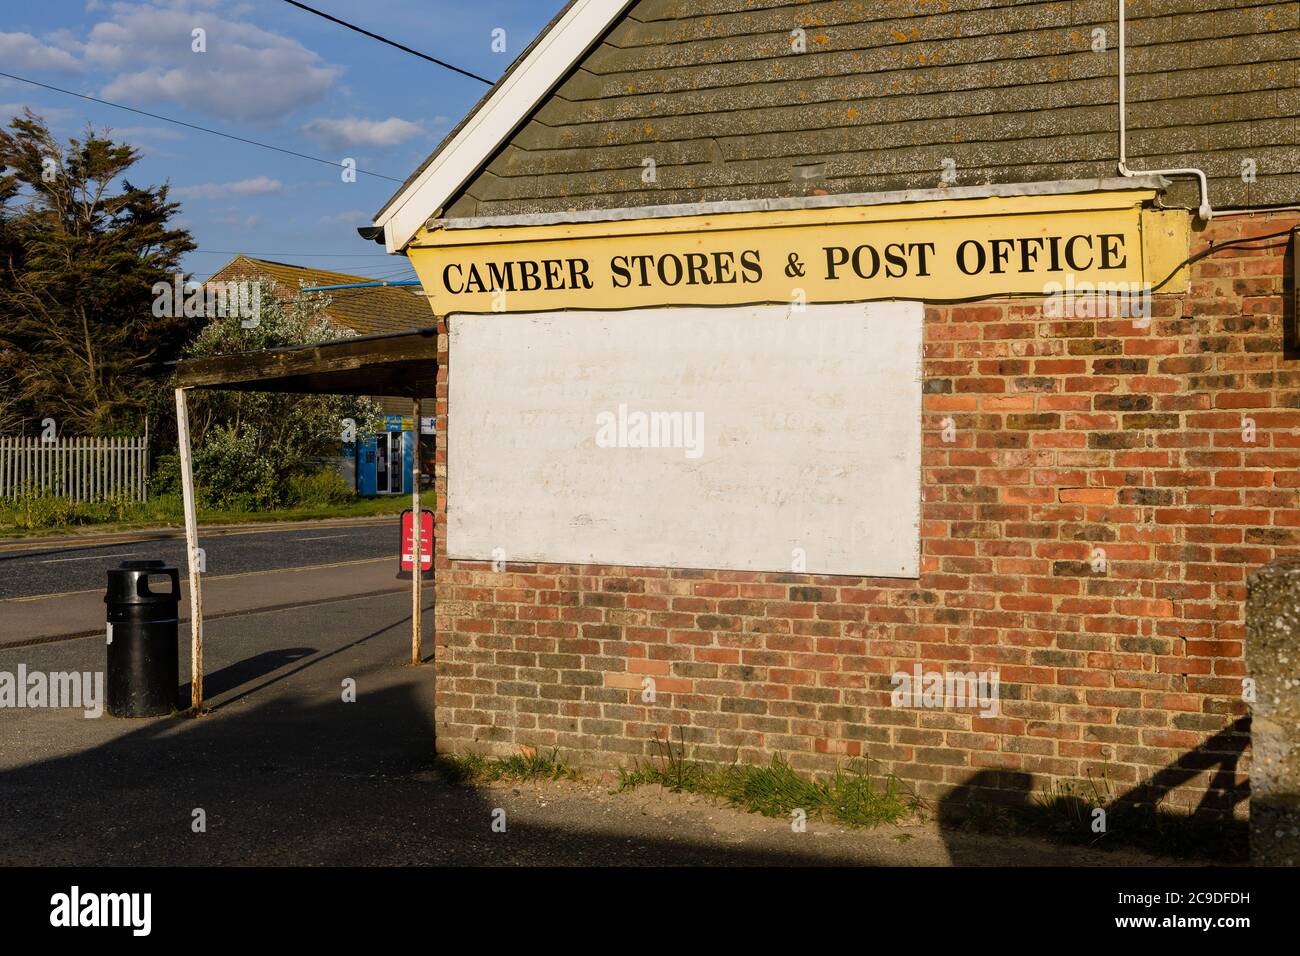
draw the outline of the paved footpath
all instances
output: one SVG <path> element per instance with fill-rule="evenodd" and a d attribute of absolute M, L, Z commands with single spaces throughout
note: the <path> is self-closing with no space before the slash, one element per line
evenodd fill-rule
<path fill-rule="evenodd" d="M 1017 838 L 942 833 L 932 825 L 850 832 L 812 819 L 805 834 L 792 833 L 788 821 L 762 818 L 656 788 L 611 795 L 609 782 L 481 787 L 450 786 L 435 775 L 434 667 L 409 665 L 409 603 L 404 594 L 366 597 L 214 620 L 207 629 L 209 714 L 146 719 L 87 718 L 77 709 L 0 709 L 0 864 L 273 864 L 714 865 L 866 864 L 871 865 L 1098 865 L 1168 861 L 1054 846 Z M 100 637 L 0 649 L 0 672 L 102 670 L 106 650 Z M 506 833 L 492 832 L 492 814 L 506 811 Z M 356 702 L 343 702 L 342 687 L 355 681 Z M 189 667 L 182 641 L 181 674 Z"/>

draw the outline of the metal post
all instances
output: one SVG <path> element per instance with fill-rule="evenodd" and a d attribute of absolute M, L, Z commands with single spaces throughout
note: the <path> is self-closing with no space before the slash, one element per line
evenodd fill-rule
<path fill-rule="evenodd" d="M 420 483 L 421 468 L 420 451 L 421 425 L 421 401 L 417 396 L 412 402 L 414 448 L 412 458 L 412 517 L 413 521 L 412 576 L 412 641 L 411 662 L 413 666 L 421 664 L 422 654 L 421 599 L 422 569 L 422 533 Z"/>
<path fill-rule="evenodd" d="M 187 548 L 191 619 L 191 706 L 196 711 L 201 707 L 203 700 L 202 606 L 196 505 L 192 469 L 191 443 L 185 390 L 178 388 L 175 392 L 177 412 L 178 436 Z"/>

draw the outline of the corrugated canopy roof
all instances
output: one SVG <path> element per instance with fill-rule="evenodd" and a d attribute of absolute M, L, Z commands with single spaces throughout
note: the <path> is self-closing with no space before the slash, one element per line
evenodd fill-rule
<path fill-rule="evenodd" d="M 413 331 L 356 337 L 328 342 L 182 360 L 176 363 L 176 387 L 253 391 L 407 397 L 423 397 L 435 394 L 437 370 L 437 329 L 428 327 Z"/>

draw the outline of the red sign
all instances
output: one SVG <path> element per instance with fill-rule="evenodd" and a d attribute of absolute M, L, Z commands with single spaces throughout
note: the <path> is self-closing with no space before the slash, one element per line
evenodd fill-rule
<path fill-rule="evenodd" d="M 433 566 L 433 515 L 431 511 L 421 510 L 421 524 L 420 564 L 422 572 L 430 571 Z M 402 540 L 402 551 L 400 559 L 400 570 L 407 573 L 413 569 L 413 511 L 407 510 L 401 514 Z"/>

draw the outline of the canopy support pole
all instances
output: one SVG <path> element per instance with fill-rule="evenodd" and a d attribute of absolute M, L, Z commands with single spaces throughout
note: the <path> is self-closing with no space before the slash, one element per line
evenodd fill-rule
<path fill-rule="evenodd" d="M 178 437 L 188 563 L 188 578 L 190 601 L 191 649 L 191 707 L 197 714 L 203 702 L 203 669 L 202 608 L 196 504 L 193 477 L 189 421 L 185 389 L 177 388 L 175 392 L 177 415 Z"/>
<path fill-rule="evenodd" d="M 412 399 L 413 435 L 412 470 L 411 474 L 412 492 L 412 631 L 411 664 L 417 667 L 422 661 L 421 593 L 422 575 L 422 530 L 420 484 L 421 470 L 421 400 L 417 397 Z"/>

